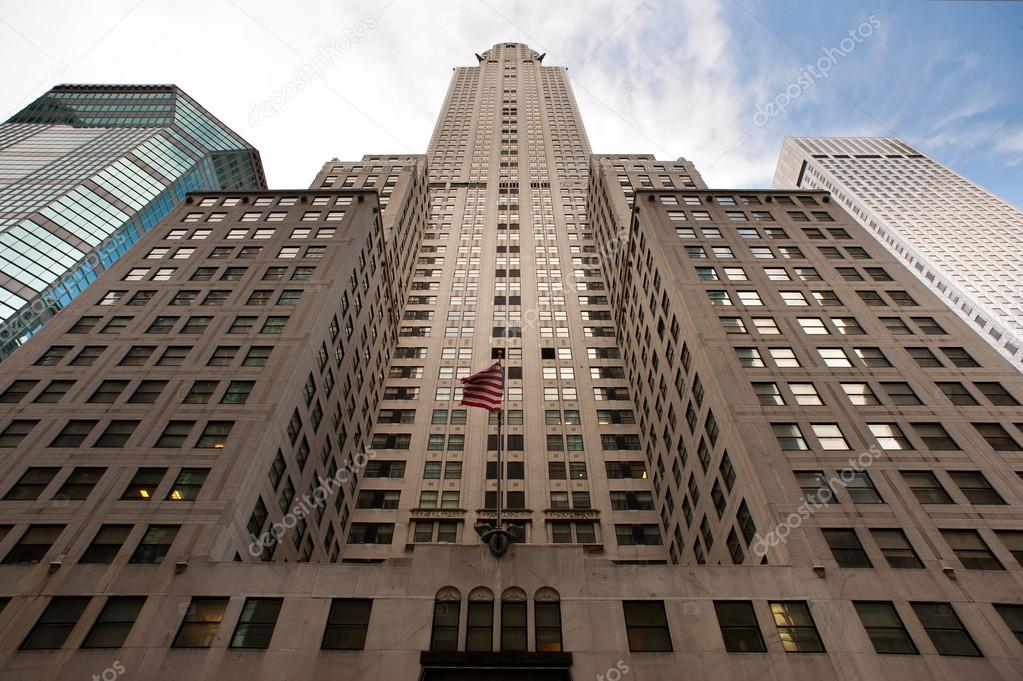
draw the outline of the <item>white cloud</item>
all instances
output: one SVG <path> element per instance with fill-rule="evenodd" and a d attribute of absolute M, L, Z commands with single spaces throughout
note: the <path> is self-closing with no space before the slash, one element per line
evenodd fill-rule
<path fill-rule="evenodd" d="M 361 2 L 294 7 L 268 1 L 209 3 L 187 0 L 170 11 L 163 4 L 126 0 L 100 13 L 79 3 L 57 2 L 56 7 L 25 4 L 5 9 L 4 20 L 28 40 L 0 24 L 0 58 L 24 67 L 9 73 L 0 108 L 10 114 L 57 82 L 175 82 L 260 149 L 272 186 L 306 186 L 326 159 L 358 157 L 365 153 L 425 151 L 454 66 L 476 64 L 473 54 L 508 39 L 548 52 L 547 65 L 568 65 L 595 151 L 650 153 L 670 159 L 684 154 L 719 184 L 766 183 L 777 148 L 749 148 L 743 136 L 750 119 L 735 91 L 742 87 L 730 47 L 734 39 L 717 3 L 656 4 L 652 2 L 505 3 L 492 0 L 477 3 Z M 375 25 L 325 68 L 321 79 L 298 70 L 318 57 L 317 46 L 342 43 L 368 16 Z M 256 116 L 260 103 L 280 94 L 292 82 L 303 86 L 279 105 L 280 114 Z M 53 16 L 61 16 L 66 30 L 54 30 Z"/>
<path fill-rule="evenodd" d="M 306 186 L 324 162 L 333 157 L 352 159 L 367 153 L 425 152 L 455 65 L 476 65 L 474 54 L 503 41 L 524 42 L 547 54 L 545 64 L 567 66 L 595 152 L 651 153 L 670 160 L 682 155 L 695 162 L 711 186 L 769 186 L 784 134 L 885 134 L 887 119 L 901 123 L 892 127 L 937 147 L 966 148 L 983 138 L 990 107 L 997 103 L 991 81 L 973 77 L 986 72 L 977 54 L 958 55 L 954 46 L 921 44 L 919 52 L 894 54 L 890 37 L 900 18 L 885 17 L 879 34 L 835 69 L 835 78 L 815 86 L 786 114 L 759 128 L 751 125 L 755 106 L 774 96 L 798 75 L 804 58 L 753 13 L 774 20 L 767 8 L 750 1 L 574 0 L 565 2 L 364 0 L 291 6 L 264 0 L 182 0 L 173 7 L 150 0 L 109 0 L 102 12 L 81 3 L 59 0 L 49 3 L 7 3 L 0 24 L 0 58 L 10 65 L 0 97 L 0 113 L 9 115 L 57 82 L 175 82 L 261 150 L 271 186 Z M 252 109 L 300 77 L 298 69 L 318 57 L 318 46 L 344 41 L 369 16 L 374 25 L 282 105 L 280 113 L 257 121 Z M 815 41 L 844 36 L 844 15 L 852 28 L 865 18 L 862 7 L 836 14 L 824 31 L 810 38 L 805 53 L 816 53 Z M 831 85 L 839 86 L 878 115 L 876 119 L 849 104 Z M 1020 162 L 1011 138 L 998 142 L 1003 155 Z M 919 113 L 927 101 L 933 105 L 929 126 Z M 906 74 L 889 72 L 892 63 L 904 65 Z M 976 82 L 970 91 L 955 89 L 962 82 Z M 952 78 L 936 65 L 954 65 Z"/>

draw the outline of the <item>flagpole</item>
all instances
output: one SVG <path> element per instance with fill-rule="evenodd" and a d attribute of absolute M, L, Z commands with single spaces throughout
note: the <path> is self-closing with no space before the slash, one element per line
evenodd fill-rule
<path fill-rule="evenodd" d="M 497 498 L 496 507 L 496 529 L 501 529 L 502 525 L 502 480 L 503 476 L 502 461 L 501 457 L 503 444 L 502 429 L 502 425 L 503 405 L 497 414 L 497 439 L 498 437 L 496 463 L 497 471 L 497 481 L 496 494 Z"/>

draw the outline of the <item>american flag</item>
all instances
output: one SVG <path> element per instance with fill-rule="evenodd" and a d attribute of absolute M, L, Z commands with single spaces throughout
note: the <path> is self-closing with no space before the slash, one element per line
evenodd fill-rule
<path fill-rule="evenodd" d="M 487 369 L 462 379 L 463 391 L 462 406 L 477 407 L 485 409 L 491 412 L 500 412 L 504 393 L 504 375 L 500 360 Z"/>

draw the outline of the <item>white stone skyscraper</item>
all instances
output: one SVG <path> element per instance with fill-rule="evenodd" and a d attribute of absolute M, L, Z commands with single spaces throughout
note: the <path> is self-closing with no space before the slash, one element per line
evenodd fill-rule
<path fill-rule="evenodd" d="M 774 188 L 826 189 L 842 203 L 845 209 L 912 270 L 930 288 L 1018 368 L 1023 367 L 1023 211 L 896 138 L 787 138 L 783 145 L 774 180 Z"/>

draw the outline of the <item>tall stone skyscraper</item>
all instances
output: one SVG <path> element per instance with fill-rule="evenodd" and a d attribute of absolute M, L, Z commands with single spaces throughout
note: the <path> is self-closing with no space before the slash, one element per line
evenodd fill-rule
<path fill-rule="evenodd" d="M 308 190 L 193 192 L 5 364 L 0 397 L 0 668 L 3 679 L 179 678 L 183 670 L 199 679 L 676 679 L 1016 679 L 1023 659 L 1023 378 L 822 190 L 708 189 L 691 163 L 636 155 L 591 155 L 564 68 L 543 66 L 542 55 L 515 43 L 495 45 L 455 73 L 427 155 L 376 155 L 325 164 Z M 459 380 L 499 359 L 506 370 L 504 467 L 496 470 L 497 425 L 484 411 L 459 407 Z M 516 542 L 502 556 L 481 543 L 475 527 L 496 517 L 498 475 Z"/>
<path fill-rule="evenodd" d="M 794 187 L 829 190 L 851 215 L 905 264 L 912 272 L 1016 366 L 1023 371 L 1023 267 L 1019 255 L 1023 250 L 1023 211 L 987 191 L 897 138 L 789 138 L 784 141 L 774 181 L 775 189 Z"/>
<path fill-rule="evenodd" d="M 0 126 L 0 359 L 6 356 L 79 293 L 192 190 L 258 190 L 266 186 L 258 152 L 176 86 L 106 85 L 60 85 L 51 89 Z"/>

